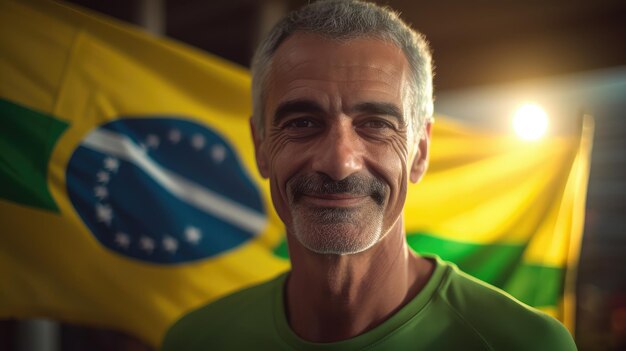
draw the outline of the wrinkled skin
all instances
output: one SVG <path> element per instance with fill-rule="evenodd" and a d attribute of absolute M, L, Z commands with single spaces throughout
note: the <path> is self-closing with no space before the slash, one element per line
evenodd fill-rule
<path fill-rule="evenodd" d="M 378 39 L 364 37 L 340 41 L 331 40 L 312 34 L 296 33 L 283 42 L 276 52 L 270 73 L 265 110 L 265 135 L 259 135 L 253 125 L 257 163 L 262 176 L 269 178 L 273 203 L 287 230 L 292 269 L 287 285 L 287 307 L 291 326 L 300 336 L 313 341 L 335 341 L 357 335 L 377 325 L 416 294 L 427 280 L 432 264 L 412 254 L 406 246 L 403 210 L 409 181 L 418 182 L 427 167 L 430 124 L 425 125 L 421 140 L 415 134 L 406 98 L 409 64 L 400 48 Z M 371 285 L 380 286 L 380 291 L 372 291 Z"/>
<path fill-rule="evenodd" d="M 259 165 L 263 175 L 270 178 L 273 203 L 288 230 L 313 251 L 324 253 L 324 243 L 334 242 L 337 249 L 328 248 L 331 253 L 357 253 L 372 246 L 393 229 L 401 215 L 406 195 L 408 178 L 419 179 L 425 167 L 426 157 L 420 152 L 412 132 L 411 117 L 404 113 L 407 109 L 404 102 L 409 66 L 401 50 L 393 45 L 372 38 L 363 38 L 340 42 L 327 40 L 310 34 L 297 34 L 281 45 L 275 56 L 266 105 L 265 126 L 266 134 L 261 142 L 257 139 Z M 318 175 L 324 175 L 329 184 L 347 179 L 361 178 L 363 187 L 377 183 L 384 184 L 381 194 L 367 194 L 362 192 L 344 193 L 319 193 L 322 182 Z M 293 193 L 293 183 L 304 177 L 318 179 L 316 191 L 303 194 Z M 321 214 L 325 208 L 327 217 L 332 216 L 331 208 L 335 209 L 335 221 L 320 221 Z M 375 196 L 382 197 L 382 203 L 377 203 Z M 344 239 L 332 240 L 338 234 Z M 342 246 L 341 240 L 348 242 Z"/>

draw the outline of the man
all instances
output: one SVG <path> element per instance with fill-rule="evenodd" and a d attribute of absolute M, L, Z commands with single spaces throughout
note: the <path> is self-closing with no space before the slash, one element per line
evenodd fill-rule
<path fill-rule="evenodd" d="M 262 176 L 269 179 L 273 204 L 286 227 L 292 270 L 267 283 L 241 291 L 186 315 L 170 330 L 164 342 L 163 350 L 245 349 L 272 350 L 517 350 L 575 350 L 575 346 L 568 331 L 556 320 L 526 306 L 502 292 L 465 275 L 454 266 L 435 257 L 421 257 L 410 251 L 405 239 L 403 208 L 409 181 L 418 182 L 427 168 L 432 114 L 432 84 L 431 57 L 425 40 L 402 22 L 393 12 L 371 4 L 354 1 L 323 1 L 309 5 L 291 14 L 276 26 L 256 52 L 252 67 L 254 113 L 251 123 L 258 167 Z"/>

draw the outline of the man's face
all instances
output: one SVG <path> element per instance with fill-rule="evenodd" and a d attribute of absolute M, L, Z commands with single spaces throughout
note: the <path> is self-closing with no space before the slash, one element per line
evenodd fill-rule
<path fill-rule="evenodd" d="M 265 135 L 262 139 L 254 130 L 257 161 L 262 175 L 270 179 L 272 200 L 279 215 L 285 224 L 289 235 L 293 235 L 303 246 L 315 252 L 325 254 L 349 254 L 364 251 L 375 244 L 391 231 L 403 231 L 401 218 L 409 179 L 417 182 L 425 170 L 428 139 L 417 140 L 412 131 L 412 126 L 405 99 L 410 69 L 402 50 L 392 44 L 371 38 L 358 38 L 341 41 L 330 40 L 313 34 L 296 33 L 281 44 L 274 57 L 267 86 L 265 112 Z"/>

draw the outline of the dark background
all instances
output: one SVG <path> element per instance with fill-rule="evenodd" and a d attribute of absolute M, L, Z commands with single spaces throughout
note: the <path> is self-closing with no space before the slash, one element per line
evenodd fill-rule
<path fill-rule="evenodd" d="M 626 2 L 619 0 L 584 1 L 580 0 L 503 0 L 499 1 L 429 0 L 424 1 L 406 0 L 373 1 L 388 6 L 401 13 L 401 18 L 428 37 L 433 50 L 436 66 L 435 87 L 439 91 L 538 77 L 566 74 L 626 64 Z M 175 0 L 152 1 L 147 0 L 72 0 L 72 2 L 133 23 L 146 24 L 140 13 L 145 6 L 162 8 L 162 16 L 157 31 L 247 67 L 258 40 L 282 14 L 306 4 L 308 0 Z M 160 3 L 157 7 L 149 4 Z"/>
<path fill-rule="evenodd" d="M 626 32 L 626 1 L 610 0 L 597 1 L 567 0 L 490 1 L 442 0 L 438 1 L 390 0 L 374 2 L 388 5 L 401 13 L 401 18 L 426 35 L 431 44 L 436 68 L 435 83 L 436 95 L 441 97 L 434 107 L 439 113 L 449 105 L 446 97 L 488 89 L 497 91 L 499 86 L 510 87 L 519 82 L 567 82 L 575 82 L 577 91 L 585 91 L 585 106 L 575 106 L 594 114 L 596 121 L 595 139 L 587 203 L 587 211 L 577 286 L 578 298 L 576 340 L 581 350 L 626 350 L 626 114 Z M 258 40 L 283 14 L 308 2 L 304 0 L 226 0 L 216 1 L 194 0 L 75 0 L 71 2 L 144 27 L 156 34 L 171 37 L 247 67 Z M 61 350 L 151 350 L 146 346 L 122 333 L 72 325 L 61 324 Z M 0 349 L 12 350 L 19 323 L 3 320 L 0 324 Z M 454 116 L 463 118 L 463 109 L 457 109 Z M 475 101 L 481 105 L 489 102 Z"/>

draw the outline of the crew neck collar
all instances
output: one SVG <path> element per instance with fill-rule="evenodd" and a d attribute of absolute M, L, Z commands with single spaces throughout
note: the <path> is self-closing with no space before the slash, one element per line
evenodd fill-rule
<path fill-rule="evenodd" d="M 435 267 L 429 280 L 418 294 L 408 303 L 388 319 L 373 329 L 352 338 L 336 342 L 328 343 L 321 343 L 311 342 L 304 340 L 295 334 L 289 325 L 286 317 L 286 313 L 284 305 L 285 297 L 285 285 L 289 272 L 287 272 L 278 277 L 279 282 L 273 286 L 280 291 L 274 291 L 274 298 L 272 307 L 275 327 L 279 335 L 286 344 L 295 349 L 302 350 L 326 350 L 330 351 L 335 350 L 360 349 L 373 344 L 384 338 L 419 314 L 431 300 L 441 282 L 448 267 L 438 256 L 432 255 L 421 255 L 421 257 L 434 261 Z"/>

